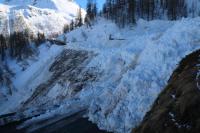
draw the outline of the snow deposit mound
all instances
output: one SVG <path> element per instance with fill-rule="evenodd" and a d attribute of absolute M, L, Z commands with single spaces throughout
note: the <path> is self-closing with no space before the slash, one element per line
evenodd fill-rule
<path fill-rule="evenodd" d="M 197 83 L 200 79 L 195 77 L 198 75 L 199 64 L 200 62 L 199 58 L 200 54 L 200 50 L 198 50 L 185 57 L 179 64 L 179 65 L 173 73 L 166 87 L 158 97 L 154 103 L 151 109 L 145 116 L 141 124 L 131 132 L 134 133 L 154 133 L 158 132 L 167 133 L 181 133 L 185 132 L 190 133 L 198 133 L 200 128 L 199 122 L 200 114 L 199 115 L 200 107 L 199 103 L 200 101 L 200 92 Z"/>
<path fill-rule="evenodd" d="M 93 85 L 93 90 L 95 87 L 94 98 L 90 104 L 88 117 L 92 121 L 98 124 L 101 129 L 105 129 L 109 131 L 120 132 L 130 132 L 130 129 L 138 124 L 142 119 L 145 114 L 150 108 L 155 99 L 167 83 L 170 76 L 180 60 L 186 55 L 199 48 L 200 48 L 200 18 L 193 19 L 185 19 L 175 22 L 155 20 L 155 21 L 148 22 L 140 20 L 134 30 L 120 30 L 112 24 L 107 24 L 101 21 L 98 25 L 94 26 L 92 30 L 88 30 L 83 34 L 84 30 L 80 29 L 69 34 L 68 37 L 72 39 L 77 36 L 82 43 L 72 43 L 70 46 L 74 48 L 89 49 L 98 53 L 99 55 L 93 60 L 92 65 L 96 65 L 100 66 L 104 74 L 98 85 Z M 83 37 L 86 33 L 88 37 L 87 41 L 83 41 L 84 39 L 80 39 L 81 33 Z M 111 34 L 112 38 L 116 38 L 116 40 L 107 40 Z M 124 40 L 117 40 L 118 39 L 126 39 Z"/>
<path fill-rule="evenodd" d="M 131 28 L 119 29 L 114 23 L 101 19 L 91 28 L 82 27 L 58 38 L 61 40 L 67 38 L 68 46 L 55 46 L 41 47 L 39 57 L 36 57 L 37 60 L 27 61 L 29 64 L 23 72 L 20 65 L 14 61 L 8 61 L 8 66 L 16 75 L 12 79 L 16 90 L 14 94 L 7 98 L 9 99 L 0 105 L 0 110 L 1 114 L 16 111 L 23 103 L 27 103 L 26 107 L 31 107 L 37 110 L 46 110 L 46 113 L 26 122 L 29 123 L 55 115 L 62 115 L 70 112 L 70 114 L 85 109 L 89 112 L 87 115 L 91 121 L 95 123 L 102 129 L 121 133 L 130 132 L 132 128 L 139 124 L 142 120 L 145 114 L 150 108 L 152 104 L 164 87 L 165 87 L 170 76 L 180 60 L 188 54 L 200 48 L 200 18 L 188 19 L 176 21 L 168 21 L 156 20 L 148 22 L 143 20 L 139 20 L 136 26 Z M 48 86 L 48 90 L 37 96 L 37 101 L 46 101 L 45 105 L 51 105 L 54 107 L 44 106 L 38 106 L 40 103 L 32 101 L 27 102 L 26 99 L 30 99 L 31 94 L 40 92 L 37 86 L 44 84 L 52 78 L 52 73 L 57 73 L 56 69 L 50 69 L 51 64 L 57 64 L 56 68 L 62 68 L 73 67 L 73 60 L 77 60 L 80 65 L 76 64 L 78 69 L 73 69 L 72 73 L 78 74 L 78 76 L 71 76 L 70 80 L 65 73 L 58 77 L 57 75 L 53 85 Z M 74 56 L 70 56 L 62 63 L 56 63 L 56 58 L 58 55 L 62 57 L 62 53 L 63 49 L 71 49 L 75 51 Z M 73 81 L 85 82 L 83 87 L 75 93 L 70 90 L 74 88 L 64 84 L 77 83 Z M 89 61 L 85 62 L 79 61 L 81 56 L 82 51 L 87 51 L 92 54 Z M 30 111 L 26 110 L 26 115 L 32 115 Z M 90 80 L 91 73 L 96 80 Z M 81 72 L 79 68 L 85 68 Z M 60 93 L 63 97 L 58 97 Z M 68 92 L 63 93 L 64 89 Z M 57 106 L 53 106 L 54 102 Z"/>

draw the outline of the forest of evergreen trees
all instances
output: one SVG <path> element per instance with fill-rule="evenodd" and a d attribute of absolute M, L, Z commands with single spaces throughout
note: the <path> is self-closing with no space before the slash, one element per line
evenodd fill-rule
<path fill-rule="evenodd" d="M 38 32 L 37 37 L 33 37 L 28 31 L 29 30 L 26 30 L 22 32 L 15 32 L 13 33 L 9 36 L 5 36 L 1 34 L 0 35 L 0 56 L 1 60 L 4 60 L 5 56 L 8 55 L 15 58 L 20 59 L 22 59 L 32 54 L 32 48 L 31 44 L 35 44 L 37 46 L 42 43 L 46 41 L 45 36 L 43 33 L 39 33 Z"/>
<path fill-rule="evenodd" d="M 114 21 L 120 26 L 124 27 L 125 24 L 134 24 L 136 19 L 141 18 L 148 20 L 159 19 L 163 19 L 176 20 L 182 17 L 187 17 L 187 6 L 185 2 L 185 0 L 106 0 L 106 1 L 103 7 L 102 12 L 104 16 L 105 17 Z"/>

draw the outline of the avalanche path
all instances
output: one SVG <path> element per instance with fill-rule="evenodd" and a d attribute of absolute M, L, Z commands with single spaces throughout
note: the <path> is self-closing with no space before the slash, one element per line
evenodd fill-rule
<path fill-rule="evenodd" d="M 165 87 L 170 76 L 180 60 L 188 54 L 200 48 L 200 17 L 192 19 L 184 19 L 177 21 L 168 21 L 156 20 L 148 22 L 143 20 L 139 20 L 136 26 L 130 28 L 120 29 L 113 23 L 107 20 L 101 19 L 91 28 L 81 27 L 69 33 L 60 36 L 56 39 L 63 40 L 67 38 L 68 46 L 58 46 L 46 44 L 40 47 L 38 56 L 36 61 L 27 61 L 29 65 L 26 67 L 25 71 L 18 70 L 19 64 L 12 60 L 8 64 L 11 69 L 16 74 L 13 81 L 18 91 L 7 99 L 0 107 L 1 114 L 11 113 L 17 111 L 15 116 L 0 122 L 5 123 L 24 118 L 33 117 L 22 124 L 21 127 L 26 127 L 32 123 L 59 116 L 68 116 L 86 109 L 84 117 L 97 124 L 99 128 L 109 131 L 123 133 L 130 132 L 133 127 L 139 124 L 160 92 Z M 39 77 L 33 75 L 39 73 Z M 13 68 L 13 63 L 16 66 Z"/>

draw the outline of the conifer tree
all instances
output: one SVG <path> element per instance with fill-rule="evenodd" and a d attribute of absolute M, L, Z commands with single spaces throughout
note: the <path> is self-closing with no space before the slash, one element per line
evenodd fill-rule
<path fill-rule="evenodd" d="M 68 24 L 65 24 L 63 29 L 63 33 L 65 33 L 69 32 L 70 28 Z"/>
<path fill-rule="evenodd" d="M 83 25 L 82 15 L 81 8 L 80 6 L 79 8 L 76 20 L 75 24 L 76 26 L 74 27 L 79 27 Z"/>
<path fill-rule="evenodd" d="M 128 0 L 128 15 L 129 23 L 130 23 L 134 24 L 135 22 L 135 7 L 136 3 L 135 5 L 135 0 Z"/>
<path fill-rule="evenodd" d="M 1 60 L 4 60 L 5 54 L 6 42 L 5 38 L 1 33 L 0 35 L 0 50 Z"/>
<path fill-rule="evenodd" d="M 70 31 L 74 30 L 74 21 L 72 20 L 70 24 Z"/>

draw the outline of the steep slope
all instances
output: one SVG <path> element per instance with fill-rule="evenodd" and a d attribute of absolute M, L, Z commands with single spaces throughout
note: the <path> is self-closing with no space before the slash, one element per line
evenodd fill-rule
<path fill-rule="evenodd" d="M 90 65 L 99 66 L 103 75 L 98 83 L 91 88 L 97 88 L 93 95 L 97 96 L 92 101 L 89 108 L 89 117 L 93 122 L 97 123 L 100 128 L 110 131 L 121 132 L 130 132 L 131 128 L 142 120 L 143 117 L 148 110 L 158 94 L 167 83 L 167 81 L 172 72 L 175 68 L 177 63 L 186 55 L 200 46 L 198 36 L 200 33 L 197 27 L 199 27 L 199 18 L 194 19 L 185 19 L 176 22 L 164 21 L 154 21 L 148 22 L 140 20 L 133 31 L 125 29 L 121 31 L 112 24 L 105 24 L 106 22 L 102 21 L 98 22 L 101 23 L 90 30 L 79 29 L 79 31 L 71 32 L 67 37 L 69 40 L 76 41 L 68 46 L 77 49 L 88 49 L 92 51 L 96 51 L 98 55 L 92 62 Z M 109 39 L 109 33 L 113 39 Z M 94 34 L 97 30 L 98 32 Z"/>
<path fill-rule="evenodd" d="M 170 79 L 166 88 L 162 92 L 156 100 L 152 108 L 145 116 L 140 126 L 133 130 L 133 133 L 189 133 L 198 133 L 200 130 L 200 114 L 199 116 L 200 106 L 199 104 L 200 100 L 200 91 L 198 87 L 200 80 L 198 76 L 200 59 L 200 49 L 184 58 L 180 63 L 177 69 L 173 73 Z"/>
<path fill-rule="evenodd" d="M 58 34 L 62 33 L 64 25 L 70 23 L 70 21 L 76 18 L 79 7 L 75 2 L 67 0 L 1 0 L 0 3 L 0 10 L 1 24 L 2 24 L 0 29 L 4 34 L 8 34 L 13 32 L 14 31 L 22 31 L 26 29 L 27 29 L 31 30 L 33 34 L 37 34 L 39 32 L 44 33 L 47 35 L 51 35 Z M 85 16 L 85 12 L 82 8 L 82 16 L 84 17 Z"/>
<path fill-rule="evenodd" d="M 68 46 L 61 46 L 46 44 L 39 47 L 39 54 L 24 61 L 20 62 L 13 60 L 8 60 L 7 65 L 14 74 L 12 81 L 15 88 L 12 95 L 6 95 L 6 99 L 0 104 L 0 115 L 15 112 L 14 115 L 4 119 L 0 119 L 2 124 L 21 119 L 39 115 L 23 123 L 20 128 L 28 127 L 36 125 L 41 126 L 40 124 L 31 124 L 34 123 L 39 123 L 45 119 L 54 118 L 70 115 L 76 112 L 86 110 L 86 116 L 93 122 L 97 124 L 99 128 L 120 133 L 126 132 L 130 132 L 132 128 L 141 122 L 145 114 L 150 108 L 155 99 L 167 83 L 167 81 L 180 60 L 188 54 L 200 48 L 200 18 L 190 19 L 189 18 L 178 21 L 167 21 L 157 20 L 149 22 L 143 20 L 139 20 L 133 31 L 129 28 L 119 29 L 114 23 L 101 19 L 91 29 L 84 26 L 65 35 L 61 35 L 58 39 L 62 40 L 67 38 Z"/>

